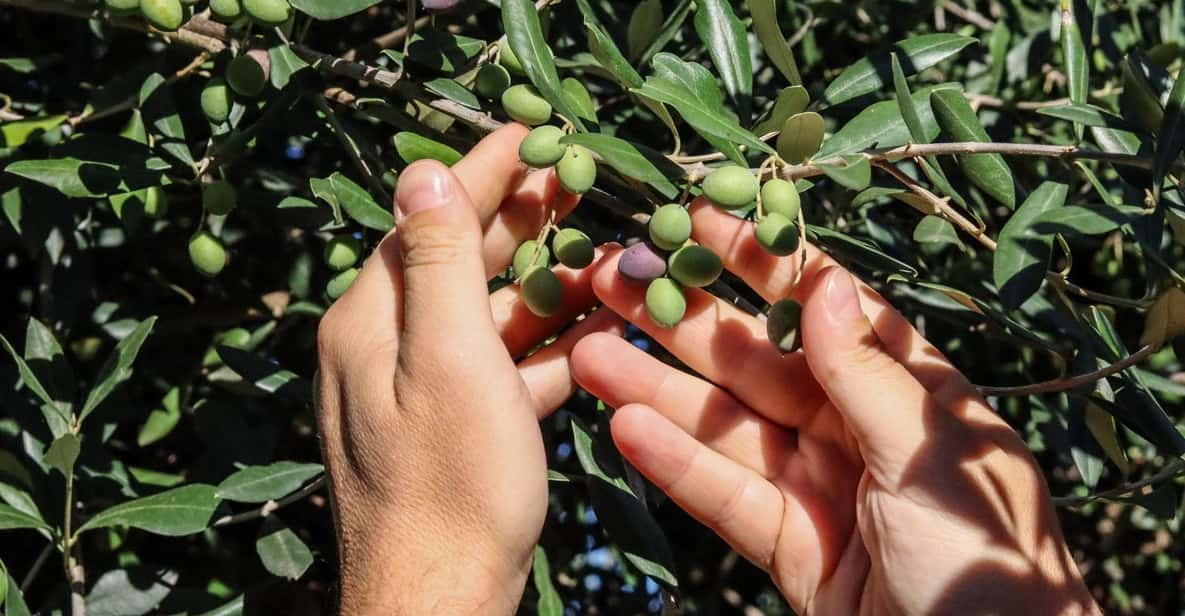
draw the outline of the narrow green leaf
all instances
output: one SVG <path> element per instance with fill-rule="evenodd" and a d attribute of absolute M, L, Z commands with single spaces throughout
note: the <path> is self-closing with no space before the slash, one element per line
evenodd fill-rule
<path fill-rule="evenodd" d="M 1137 217 L 1147 214 L 1147 210 L 1137 206 L 1082 206 L 1067 206 L 1050 210 L 1046 212 L 1033 222 L 1033 229 L 1041 234 L 1084 235 L 1100 235 L 1109 233 L 1129 224 Z"/>
<path fill-rule="evenodd" d="M 401 131 L 393 136 L 393 143 L 400 158 L 409 164 L 418 160 L 429 159 L 438 161 L 450 166 L 461 160 L 463 156 L 461 153 L 449 146 L 418 134 L 407 131 Z"/>
<path fill-rule="evenodd" d="M 85 597 L 86 615 L 91 616 L 141 616 L 157 610 L 161 602 L 173 591 L 180 576 L 177 571 L 168 569 L 152 570 L 145 567 L 138 567 L 134 569 L 115 569 L 102 574 Z"/>
<path fill-rule="evenodd" d="M 76 198 L 92 198 L 103 197 L 118 190 L 120 182 L 118 168 L 112 165 L 80 160 L 72 157 L 41 160 L 23 160 L 10 163 L 4 170 L 8 173 L 35 181 L 55 189 L 67 197 Z"/>
<path fill-rule="evenodd" d="M 1119 98 L 1119 108 L 1125 117 L 1143 129 L 1143 131 L 1155 135 L 1162 128 L 1164 121 L 1164 109 L 1161 104 L 1160 97 L 1149 82 L 1146 72 L 1137 58 L 1129 53 L 1121 64 L 1123 80 L 1123 90 Z"/>
<path fill-rule="evenodd" d="M 216 496 L 221 499 L 249 503 L 260 503 L 281 498 L 301 488 L 307 481 L 323 472 L 323 465 L 312 463 L 300 463 L 289 461 L 282 461 L 263 466 L 248 466 L 232 474 L 218 485 Z"/>
<path fill-rule="evenodd" d="M 793 86 L 798 86 L 803 83 L 793 51 L 780 30 L 777 14 L 777 2 L 773 0 L 746 0 L 746 5 L 752 17 L 753 28 L 766 54 L 774 65 Z"/>
<path fill-rule="evenodd" d="M 1123 130 L 1130 130 L 1134 128 L 1120 116 L 1100 107 L 1089 104 L 1082 104 L 1068 103 L 1064 105 L 1053 107 L 1044 107 L 1037 110 L 1038 114 L 1065 120 L 1091 127 L 1106 127 Z"/>
<path fill-rule="evenodd" d="M 1040 288 L 1048 268 L 1052 250 L 1053 236 L 1039 232 L 1033 224 L 1049 211 L 1063 207 L 1068 193 L 1068 185 L 1047 180 L 1041 184 L 1020 206 L 1001 230 L 993 264 L 993 276 L 1002 304 L 1011 309 L 1017 308 Z"/>
<path fill-rule="evenodd" d="M 844 70 L 825 90 L 823 100 L 830 105 L 835 105 L 878 90 L 886 84 L 883 77 L 889 74 L 889 53 L 879 53 L 861 59 Z M 948 33 L 938 33 L 914 37 L 897 42 L 891 50 L 901 57 L 906 74 L 913 74 L 930 67 L 956 54 L 968 45 L 977 42 L 974 38 Z"/>
<path fill-rule="evenodd" d="M 532 579 L 538 595 L 536 610 L 537 616 L 563 616 L 563 602 L 552 581 L 547 554 L 542 545 L 537 545 L 535 549 L 532 570 Z"/>
<path fill-rule="evenodd" d="M 827 138 L 815 158 L 822 159 L 837 155 L 850 153 L 872 147 L 889 148 L 903 145 L 913 140 L 895 99 L 876 103 L 864 109 L 837 131 Z M 955 86 L 945 85 L 920 89 L 911 96 L 923 126 L 927 143 L 939 135 L 939 129 L 930 105 L 930 95 L 938 88 L 950 88 Z"/>
<path fill-rule="evenodd" d="M 584 133 L 565 136 L 560 142 L 582 145 L 600 156 L 604 162 L 626 176 L 647 183 L 668 199 L 676 197 L 680 189 L 669 179 L 682 177 L 682 170 L 663 155 L 648 148 L 613 136 L 596 133 Z"/>
<path fill-rule="evenodd" d="M 200 532 L 207 527 L 219 503 L 214 486 L 203 484 L 192 484 L 153 495 L 118 504 L 97 514 L 80 527 L 78 532 L 115 526 L 129 526 L 160 535 L 173 536 L 182 536 Z"/>
<path fill-rule="evenodd" d="M 754 150 L 773 154 L 773 149 L 740 126 L 739 122 L 724 109 L 723 97 L 710 72 L 701 65 L 686 62 L 671 54 L 663 53 L 654 56 L 653 63 L 655 71 L 637 91 L 640 95 L 671 105 L 686 121 L 719 149 L 720 143 L 744 145 Z M 737 152 L 730 157 L 739 164 L 744 164 L 744 159 Z"/>
<path fill-rule="evenodd" d="M 629 19 L 626 38 L 629 57 L 635 59 L 639 58 L 662 25 L 663 19 L 663 8 L 661 0 L 643 0 L 637 4 Z"/>
<path fill-rule="evenodd" d="M 79 420 L 85 420 L 113 390 L 117 386 L 132 375 L 131 367 L 142 345 L 150 333 L 158 318 L 150 317 L 138 323 L 134 330 L 119 342 L 108 358 L 87 397 L 81 410 Z"/>
<path fill-rule="evenodd" d="M 892 53 L 891 60 L 895 97 L 904 122 L 909 130 L 911 143 L 922 144 L 929 143 L 933 137 L 929 132 L 935 124 L 930 109 L 929 125 L 923 121 L 914 97 L 910 90 L 896 53 Z M 959 205 L 965 207 L 967 202 L 952 186 L 936 156 L 927 156 L 921 162 L 920 166 L 924 174 L 939 190 L 940 194 L 948 195 Z"/>
<path fill-rule="evenodd" d="M 790 164 L 800 164 L 811 158 L 819 150 L 825 135 L 825 122 L 820 114 L 813 112 L 802 112 L 789 117 L 782 126 L 776 144 L 779 156 Z"/>
<path fill-rule="evenodd" d="M 580 80 L 570 77 L 562 79 L 561 84 L 563 94 L 581 119 L 594 126 L 598 123 L 595 106 L 591 96 Z"/>
<path fill-rule="evenodd" d="M 72 471 L 80 451 L 81 445 L 80 438 L 75 434 L 69 432 L 58 437 L 53 441 L 43 457 L 45 463 L 61 472 L 63 476 L 69 475 Z"/>
<path fill-rule="evenodd" d="M 1165 175 L 1173 163 L 1179 156 L 1185 141 L 1185 75 L 1179 75 L 1169 95 L 1159 135 L 1154 163 L 1153 190 L 1159 190 Z"/>
<path fill-rule="evenodd" d="M 6 504 L 0 504 L 0 530 L 25 529 L 38 529 L 51 530 L 51 528 L 47 523 L 40 519 L 18 510 Z"/>
<path fill-rule="evenodd" d="M 764 119 L 754 127 L 753 131 L 756 135 L 761 136 L 780 129 L 785 122 L 787 118 L 805 111 L 810 101 L 810 96 L 806 89 L 800 85 L 785 88 L 779 92 L 773 108 Z"/>
<path fill-rule="evenodd" d="M 176 387 L 171 387 L 162 400 L 161 408 L 153 409 L 137 433 L 137 446 L 144 447 L 154 443 L 167 436 L 174 429 L 181 419 L 180 396 L 180 390 Z"/>
<path fill-rule="evenodd" d="M 830 178 L 844 187 L 857 191 L 863 190 L 868 187 L 871 182 L 871 165 L 868 157 L 860 154 L 842 156 L 842 164 L 827 162 L 819 162 L 815 164 Z"/>
<path fill-rule="evenodd" d="M 4 600 L 5 616 L 30 616 L 31 613 L 26 603 L 18 583 L 10 574 L 6 573 L 8 591 Z"/>
<path fill-rule="evenodd" d="M 917 269 L 886 253 L 873 243 L 825 227 L 807 224 L 807 237 L 826 252 L 840 261 L 852 266 L 875 272 L 899 275 L 906 279 L 912 280 L 918 276 Z"/>
<path fill-rule="evenodd" d="M 302 70 L 309 68 L 308 63 L 295 53 L 291 47 L 284 44 L 280 44 L 269 49 L 270 68 L 269 77 L 272 86 L 278 90 L 287 87 L 293 75 Z"/>
<path fill-rule="evenodd" d="M 276 576 L 292 580 L 298 580 L 313 562 L 314 558 L 312 552 L 299 536 L 274 515 L 267 517 L 260 536 L 255 543 L 256 552 L 267 571 Z"/>
<path fill-rule="evenodd" d="M 638 64 L 645 64 L 654 56 L 663 50 L 667 44 L 682 30 L 683 24 L 689 14 L 695 7 L 695 0 L 679 0 L 674 10 L 670 11 L 666 20 L 654 39 L 637 60 Z"/>
<path fill-rule="evenodd" d="M 953 224 L 940 216 L 927 215 L 915 227 L 912 237 L 914 241 L 921 243 L 951 244 L 961 246 L 962 243 Z"/>
<path fill-rule="evenodd" d="M 753 72 L 746 28 L 726 0 L 699 0 L 694 18 L 695 29 L 700 39 L 704 43 L 716 69 L 722 80 L 726 90 L 747 124 L 750 113 L 753 82 Z"/>
<path fill-rule="evenodd" d="M 532 0 L 503 0 L 502 5 L 502 20 L 508 42 L 531 81 L 545 99 L 580 131 L 586 131 L 585 125 L 564 96 L 561 84 L 550 49 L 543 35 L 538 13 Z"/>
<path fill-rule="evenodd" d="M 334 20 L 361 12 L 370 7 L 378 4 L 383 0 L 289 0 L 290 4 L 296 9 L 316 19 L 323 21 Z"/>
<path fill-rule="evenodd" d="M 346 215 L 365 227 L 385 232 L 394 227 L 394 220 L 392 212 L 379 205 L 366 190 L 339 172 L 335 172 L 328 179 L 328 186 L 337 202 Z M 326 197 L 314 187 L 314 195 L 321 198 Z"/>
<path fill-rule="evenodd" d="M 15 121 L 10 121 L 0 125 L 0 148 L 17 148 L 23 145 L 31 138 L 42 135 L 62 125 L 66 119 L 67 115 L 56 115 L 31 118 Z"/>
<path fill-rule="evenodd" d="M 932 110 L 943 135 L 951 142 L 991 142 L 990 138 L 961 91 L 950 89 L 938 89 L 930 94 Z M 971 182 L 985 193 L 1011 209 L 1016 208 L 1016 186 L 1012 171 L 1002 156 L 998 154 L 973 154 L 960 156 L 958 160 L 964 173 Z"/>
<path fill-rule="evenodd" d="M 312 395 L 312 386 L 309 381 L 271 361 L 247 351 L 219 344 L 215 350 L 226 365 L 225 371 L 220 370 L 217 379 L 211 374 L 211 380 L 222 380 L 234 385 L 245 383 L 250 385 L 250 391 L 257 395 L 274 395 L 280 399 L 298 403 L 309 403 Z M 234 388 L 241 393 L 242 389 Z"/>
<path fill-rule="evenodd" d="M 58 415 L 59 419 L 69 421 L 69 412 L 57 401 L 50 394 L 20 354 L 14 349 L 9 341 L 4 336 L 0 335 L 0 342 L 16 364 L 24 386 L 28 388 L 50 409 Z"/>
<path fill-rule="evenodd" d="M 1088 53 L 1079 24 L 1082 19 L 1089 20 L 1090 15 L 1080 16 L 1076 15 L 1073 0 L 1061 0 L 1061 38 L 1063 57 L 1068 84 L 1069 97 L 1072 104 L 1086 105 L 1089 88 L 1089 72 Z M 1076 123 L 1075 129 L 1077 137 L 1081 140 L 1084 124 Z"/>
<path fill-rule="evenodd" d="M 472 92 L 453 79 L 445 77 L 443 77 L 424 82 L 423 87 L 427 90 L 470 109 L 481 110 L 481 104 Z"/>
<path fill-rule="evenodd" d="M 156 146 L 183 164 L 191 167 L 195 164 L 181 119 L 174 102 L 171 87 L 160 73 L 152 73 L 142 85 L 139 94 L 139 106 L 145 122 L 157 139 Z"/>

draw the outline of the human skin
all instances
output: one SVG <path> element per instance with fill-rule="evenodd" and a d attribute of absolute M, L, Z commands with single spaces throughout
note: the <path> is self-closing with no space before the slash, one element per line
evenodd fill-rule
<path fill-rule="evenodd" d="M 508 265 L 518 241 L 535 236 L 555 192 L 551 171 L 524 176 L 515 154 L 526 129 L 515 125 L 492 134 L 450 171 L 434 163 L 416 163 L 402 173 L 396 194 L 398 227 L 367 261 L 352 288 L 326 313 L 319 331 L 318 417 L 331 484 L 341 557 L 341 610 L 347 614 L 513 613 L 521 596 L 547 509 L 546 459 L 537 420 L 559 406 L 578 383 L 616 409 L 611 432 L 624 456 L 676 502 L 769 574 L 799 614 L 1098 613 L 1065 546 L 1043 479 L 1023 442 L 976 394 L 973 387 L 886 302 L 809 245 L 801 285 L 793 287 L 800 256 L 772 258 L 756 244 L 750 224 L 700 202 L 693 205 L 694 239 L 722 255 L 725 265 L 770 302 L 793 293 L 803 304 L 804 352 L 782 356 L 767 342 L 761 322 L 699 289 L 687 289 L 688 316 L 673 329 L 656 328 L 645 315 L 645 286 L 621 278 L 616 270 L 620 247 L 603 247 L 592 268 L 562 272 L 566 300 L 558 315 L 540 320 L 525 309 L 512 286 L 488 295 L 485 280 Z M 669 367 L 622 341 L 616 313 L 640 326 L 703 378 Z M 601 300 L 603 307 L 524 360 L 515 361 Z M 575 206 L 575 197 L 561 193 L 556 208 L 561 217 Z"/>

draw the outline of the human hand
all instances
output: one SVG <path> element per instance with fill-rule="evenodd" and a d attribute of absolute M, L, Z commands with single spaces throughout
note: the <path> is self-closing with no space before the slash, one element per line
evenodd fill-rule
<path fill-rule="evenodd" d="M 593 331 L 620 331 L 621 321 L 609 311 L 598 311 L 516 366 L 514 361 L 594 306 L 590 268 L 580 271 L 556 268 L 564 286 L 564 306 L 553 316 L 542 320 L 527 310 L 513 285 L 488 294 L 487 279 L 506 268 L 519 242 L 535 236 L 548 217 L 553 200 L 558 218 L 572 210 L 578 198 L 558 190 L 552 171 L 526 174 L 516 155 L 526 129 L 513 124 L 486 138 L 450 170 L 437 162 L 416 162 L 401 174 L 396 191 L 398 229 L 385 237 L 349 289 L 324 316 L 319 329 L 318 417 L 324 456 L 330 474 L 341 560 L 341 611 L 350 614 L 513 612 L 522 592 L 547 509 L 546 458 L 538 420 L 571 396 L 573 388 L 567 357 L 576 340 Z"/>
<path fill-rule="evenodd" d="M 673 500 L 768 573 L 799 614 L 1029 614 L 1098 613 L 1062 537 L 1046 485 L 1024 443 L 975 391 L 974 387 L 887 302 L 810 245 L 800 286 L 793 287 L 802 255 L 777 259 L 758 247 L 750 224 L 699 201 L 692 206 L 695 239 L 723 256 L 726 266 L 769 302 L 793 294 L 803 305 L 803 351 L 782 356 L 767 340 L 762 322 L 699 289 L 687 289 L 687 315 L 671 330 L 654 327 L 644 308 L 645 288 L 621 279 L 616 272 L 617 250 L 597 265 L 593 286 L 603 304 L 638 325 L 703 378 L 669 367 L 618 338 L 594 334 L 576 344 L 571 366 L 578 383 L 617 410 L 611 421 L 612 435 L 624 456 Z"/>

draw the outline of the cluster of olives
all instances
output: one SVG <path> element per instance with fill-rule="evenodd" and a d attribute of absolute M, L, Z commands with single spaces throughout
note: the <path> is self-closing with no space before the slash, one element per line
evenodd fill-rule
<path fill-rule="evenodd" d="M 326 284 L 326 294 L 331 300 L 335 300 L 345 293 L 357 276 L 359 271 L 356 265 L 361 257 L 363 249 L 362 241 L 351 235 L 340 235 L 332 238 L 326 243 L 323 253 L 323 259 L 325 263 L 336 275 Z"/>
<path fill-rule="evenodd" d="M 553 254 L 559 263 L 573 269 L 583 269 L 594 261 L 594 244 L 586 234 L 574 228 L 555 229 L 549 225 L 544 234 L 536 239 L 526 241 L 519 245 L 513 257 L 512 269 L 525 304 L 531 312 L 542 318 L 555 314 L 563 305 L 563 286 L 557 275 L 549 268 Z M 550 250 L 545 236 L 554 229 Z"/>
<path fill-rule="evenodd" d="M 164 31 L 176 31 L 192 17 L 197 0 L 105 0 L 105 4 L 110 14 L 117 16 L 140 14 L 156 29 Z M 293 16 L 293 9 L 287 0 L 209 0 L 209 7 L 214 18 L 226 22 L 232 22 L 245 17 L 258 25 L 270 27 L 284 24 Z"/>

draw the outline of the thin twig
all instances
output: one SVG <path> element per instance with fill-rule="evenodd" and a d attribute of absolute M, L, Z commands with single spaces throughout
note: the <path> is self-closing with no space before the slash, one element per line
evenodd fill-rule
<path fill-rule="evenodd" d="M 389 206 L 393 201 L 392 196 L 388 193 L 383 185 L 378 173 L 371 169 L 369 165 L 364 159 L 361 151 L 357 144 L 350 136 L 332 108 L 321 93 L 311 93 L 307 96 L 326 117 L 334 133 L 376 196 L 380 198 L 380 202 Z"/>
<path fill-rule="evenodd" d="M 67 123 L 74 127 L 90 122 L 99 120 L 135 107 L 139 101 L 138 95 L 131 95 L 109 107 L 96 111 L 86 112 L 68 119 Z M 165 83 L 172 84 L 191 74 L 208 60 L 211 52 L 203 50 L 189 63 L 167 78 Z"/>
<path fill-rule="evenodd" d="M 316 492 L 326 485 L 327 477 L 323 474 L 302 489 L 279 500 L 270 500 L 259 507 L 245 512 L 225 516 L 213 522 L 211 526 L 216 527 L 231 525 L 269 516 L 277 510 L 290 504 L 299 501 Z"/>
<path fill-rule="evenodd" d="M 1152 303 L 1147 300 L 1126 298 L 1098 292 L 1083 288 L 1069 281 L 1063 276 L 1055 272 L 1047 272 L 1046 281 L 1068 292 L 1090 300 L 1094 302 L 1140 310 L 1147 309 Z"/>
<path fill-rule="evenodd" d="M 1015 387 L 1004 387 L 976 386 L 982 396 L 1010 397 L 1018 397 L 1066 391 L 1091 384 L 1119 373 L 1136 365 L 1158 350 L 1154 345 L 1146 345 L 1131 355 L 1115 363 L 1086 374 L 1059 378 L 1044 382 Z"/>
<path fill-rule="evenodd" d="M 939 197 L 892 165 L 882 161 L 875 165 L 887 172 L 909 189 L 934 208 L 935 213 L 947 220 L 974 238 L 987 249 L 994 252 L 997 247 L 997 243 L 980 229 L 978 225 L 969 220 L 951 206 L 948 199 Z"/>
<path fill-rule="evenodd" d="M 963 6 L 952 0 L 948 0 L 940 6 L 947 11 L 959 18 L 983 30 L 990 32 L 996 28 L 996 23 L 989 18 L 974 10 Z"/>
<path fill-rule="evenodd" d="M 1083 496 L 1053 497 L 1052 501 L 1057 506 L 1071 507 L 1102 499 L 1109 499 L 1125 495 L 1179 476 L 1185 471 L 1185 462 L 1177 459 L 1156 474 L 1134 483 L 1128 484 L 1102 492 Z"/>
<path fill-rule="evenodd" d="M 55 543 L 51 540 L 39 554 L 22 581 L 19 588 L 22 593 L 27 591 L 38 574 L 53 553 L 57 549 Z"/>

